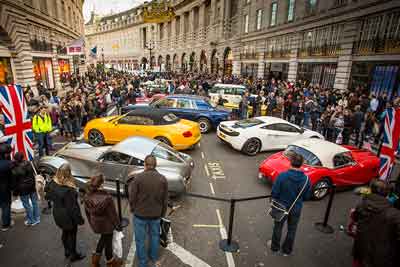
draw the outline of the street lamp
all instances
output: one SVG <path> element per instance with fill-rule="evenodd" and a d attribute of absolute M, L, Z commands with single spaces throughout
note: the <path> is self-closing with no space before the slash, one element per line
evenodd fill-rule
<path fill-rule="evenodd" d="M 150 64 L 150 69 L 152 69 L 152 50 L 156 49 L 155 48 L 155 44 L 154 41 L 150 41 L 145 44 L 145 48 L 149 50 Z"/>

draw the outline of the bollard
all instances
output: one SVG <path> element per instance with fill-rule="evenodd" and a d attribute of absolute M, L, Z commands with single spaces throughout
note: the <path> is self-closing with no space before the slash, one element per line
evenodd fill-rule
<path fill-rule="evenodd" d="M 329 219 L 330 213 L 332 206 L 334 197 L 336 190 L 336 186 L 334 185 L 332 185 L 330 189 L 330 194 L 327 208 L 325 213 L 324 220 L 322 223 L 315 223 L 315 228 L 323 233 L 330 234 L 334 232 L 334 230 L 332 226 L 328 225 L 328 221 Z"/>
<path fill-rule="evenodd" d="M 234 220 L 235 205 L 236 201 L 235 199 L 231 199 L 230 202 L 230 209 L 229 226 L 227 239 L 221 240 L 219 245 L 222 250 L 228 252 L 237 252 L 239 249 L 239 245 L 236 241 L 232 241 L 233 224 Z"/>
<path fill-rule="evenodd" d="M 120 180 L 118 179 L 116 179 L 116 182 L 117 198 L 118 211 L 121 227 L 123 228 L 127 227 L 129 224 L 129 220 L 126 218 L 122 217 L 121 202 L 120 184 Z"/>

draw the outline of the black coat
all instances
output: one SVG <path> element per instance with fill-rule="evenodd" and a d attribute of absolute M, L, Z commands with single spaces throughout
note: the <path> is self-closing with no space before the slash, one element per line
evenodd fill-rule
<path fill-rule="evenodd" d="M 49 182 L 51 183 L 46 184 L 45 190 L 46 194 L 46 199 L 53 202 L 53 214 L 55 222 L 57 226 L 64 230 L 68 230 L 72 229 L 78 225 L 84 225 L 84 220 L 81 213 L 80 207 L 78 203 L 78 192 L 74 189 L 70 187 L 66 186 L 62 186 L 53 181 Z"/>
<path fill-rule="evenodd" d="M 385 267 L 395 267 L 399 266 L 400 258 L 399 252 L 400 250 L 400 211 L 391 206 L 387 199 L 381 196 L 375 194 L 371 194 L 364 197 L 360 205 L 357 206 L 356 211 L 356 220 L 358 227 L 353 248 L 353 254 L 354 258 L 360 260 L 362 266 Z"/>
<path fill-rule="evenodd" d="M 13 181 L 12 177 L 11 170 L 13 166 L 13 162 L 9 160 L 0 160 L 0 203 L 11 203 L 11 193 L 13 186 Z"/>
<path fill-rule="evenodd" d="M 14 195 L 27 195 L 36 191 L 35 182 L 35 177 L 33 169 L 29 161 L 24 161 L 22 162 L 17 164 L 12 170 L 12 175 L 15 182 Z"/>

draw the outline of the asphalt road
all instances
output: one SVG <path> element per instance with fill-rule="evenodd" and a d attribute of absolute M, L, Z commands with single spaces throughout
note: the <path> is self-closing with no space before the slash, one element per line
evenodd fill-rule
<path fill-rule="evenodd" d="M 291 257 L 284 257 L 272 255 L 266 247 L 266 241 L 272 237 L 272 221 L 266 213 L 268 206 L 266 199 L 237 203 L 235 211 L 233 233 L 233 240 L 238 242 L 240 249 L 237 253 L 224 253 L 219 247 L 219 242 L 224 236 L 223 232 L 228 228 L 229 220 L 229 203 L 187 197 L 175 202 L 182 206 L 172 216 L 174 241 L 207 263 L 211 266 L 299 266 L 345 266 L 351 264 L 351 252 L 352 240 L 343 232 L 339 230 L 340 225 L 346 225 L 349 210 L 359 199 L 351 191 L 336 193 L 329 224 L 335 228 L 335 234 L 322 234 L 314 228 L 314 223 L 322 221 L 327 204 L 327 199 L 318 202 L 312 201 L 305 203 L 301 220 L 298 229 L 294 253 Z M 257 179 L 258 169 L 259 164 L 271 153 L 261 153 L 255 157 L 249 157 L 232 149 L 218 140 L 215 134 L 211 133 L 203 136 L 200 146 L 193 151 L 188 152 L 195 160 L 196 166 L 191 185 L 190 192 L 226 198 L 237 198 L 267 195 L 271 192 L 271 186 Z M 218 213 L 221 214 L 223 227 L 219 222 Z"/>
<path fill-rule="evenodd" d="M 350 266 L 352 241 L 339 227 L 342 225 L 346 226 L 349 209 L 355 205 L 359 198 L 350 191 L 336 193 L 329 223 L 336 231 L 332 234 L 322 234 L 314 228 L 314 222 L 322 222 L 328 199 L 317 202 L 311 201 L 305 203 L 297 234 L 294 253 L 291 257 L 273 256 L 266 247 L 266 242 L 272 235 L 272 221 L 266 213 L 268 206 L 266 199 L 237 203 L 234 217 L 233 238 L 241 246 L 237 253 L 226 253 L 219 248 L 219 240 L 226 238 L 229 221 L 229 203 L 190 197 L 181 197 L 173 200 L 174 206 L 178 208 L 171 215 L 173 244 L 167 249 L 161 249 L 161 266 L 176 267 L 186 266 L 205 267 L 209 266 L 220 267 L 246 266 L 319 267 Z M 265 195 L 270 194 L 271 186 L 258 180 L 257 177 L 259 164 L 271 153 L 261 153 L 255 157 L 249 157 L 234 150 L 219 141 L 214 132 L 203 136 L 199 145 L 193 150 L 186 152 L 194 158 L 196 164 L 190 186 L 189 192 L 229 199 Z M 16 226 L 7 233 L 0 232 L 0 243 L 5 244 L 0 250 L 0 266 L 11 267 L 52 267 L 65 266 L 60 238 L 60 232 L 49 215 L 43 215 L 41 225 L 28 228 L 23 225 L 24 217 L 15 215 Z M 89 254 L 94 249 L 97 239 L 87 224 L 79 229 L 79 246 Z M 133 263 L 134 246 L 132 242 L 132 228 L 130 224 L 124 231 L 126 237 L 124 241 L 124 255 L 129 259 L 125 267 L 137 266 Z M 131 218 L 127 204 L 124 200 L 122 204 L 124 216 Z M 56 137 L 56 149 L 61 147 L 65 141 Z M 72 265 L 79 267 L 88 266 L 88 260 Z"/>

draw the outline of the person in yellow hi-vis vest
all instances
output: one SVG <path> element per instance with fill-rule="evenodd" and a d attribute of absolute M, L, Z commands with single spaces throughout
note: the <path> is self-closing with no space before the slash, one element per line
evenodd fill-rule
<path fill-rule="evenodd" d="M 41 106 L 39 111 L 33 116 L 32 121 L 32 129 L 35 134 L 39 147 L 39 157 L 43 157 L 43 150 L 45 150 L 46 155 L 49 155 L 50 140 L 49 135 L 52 130 L 52 123 L 51 118 L 47 111 L 47 107 L 45 106 Z"/>

